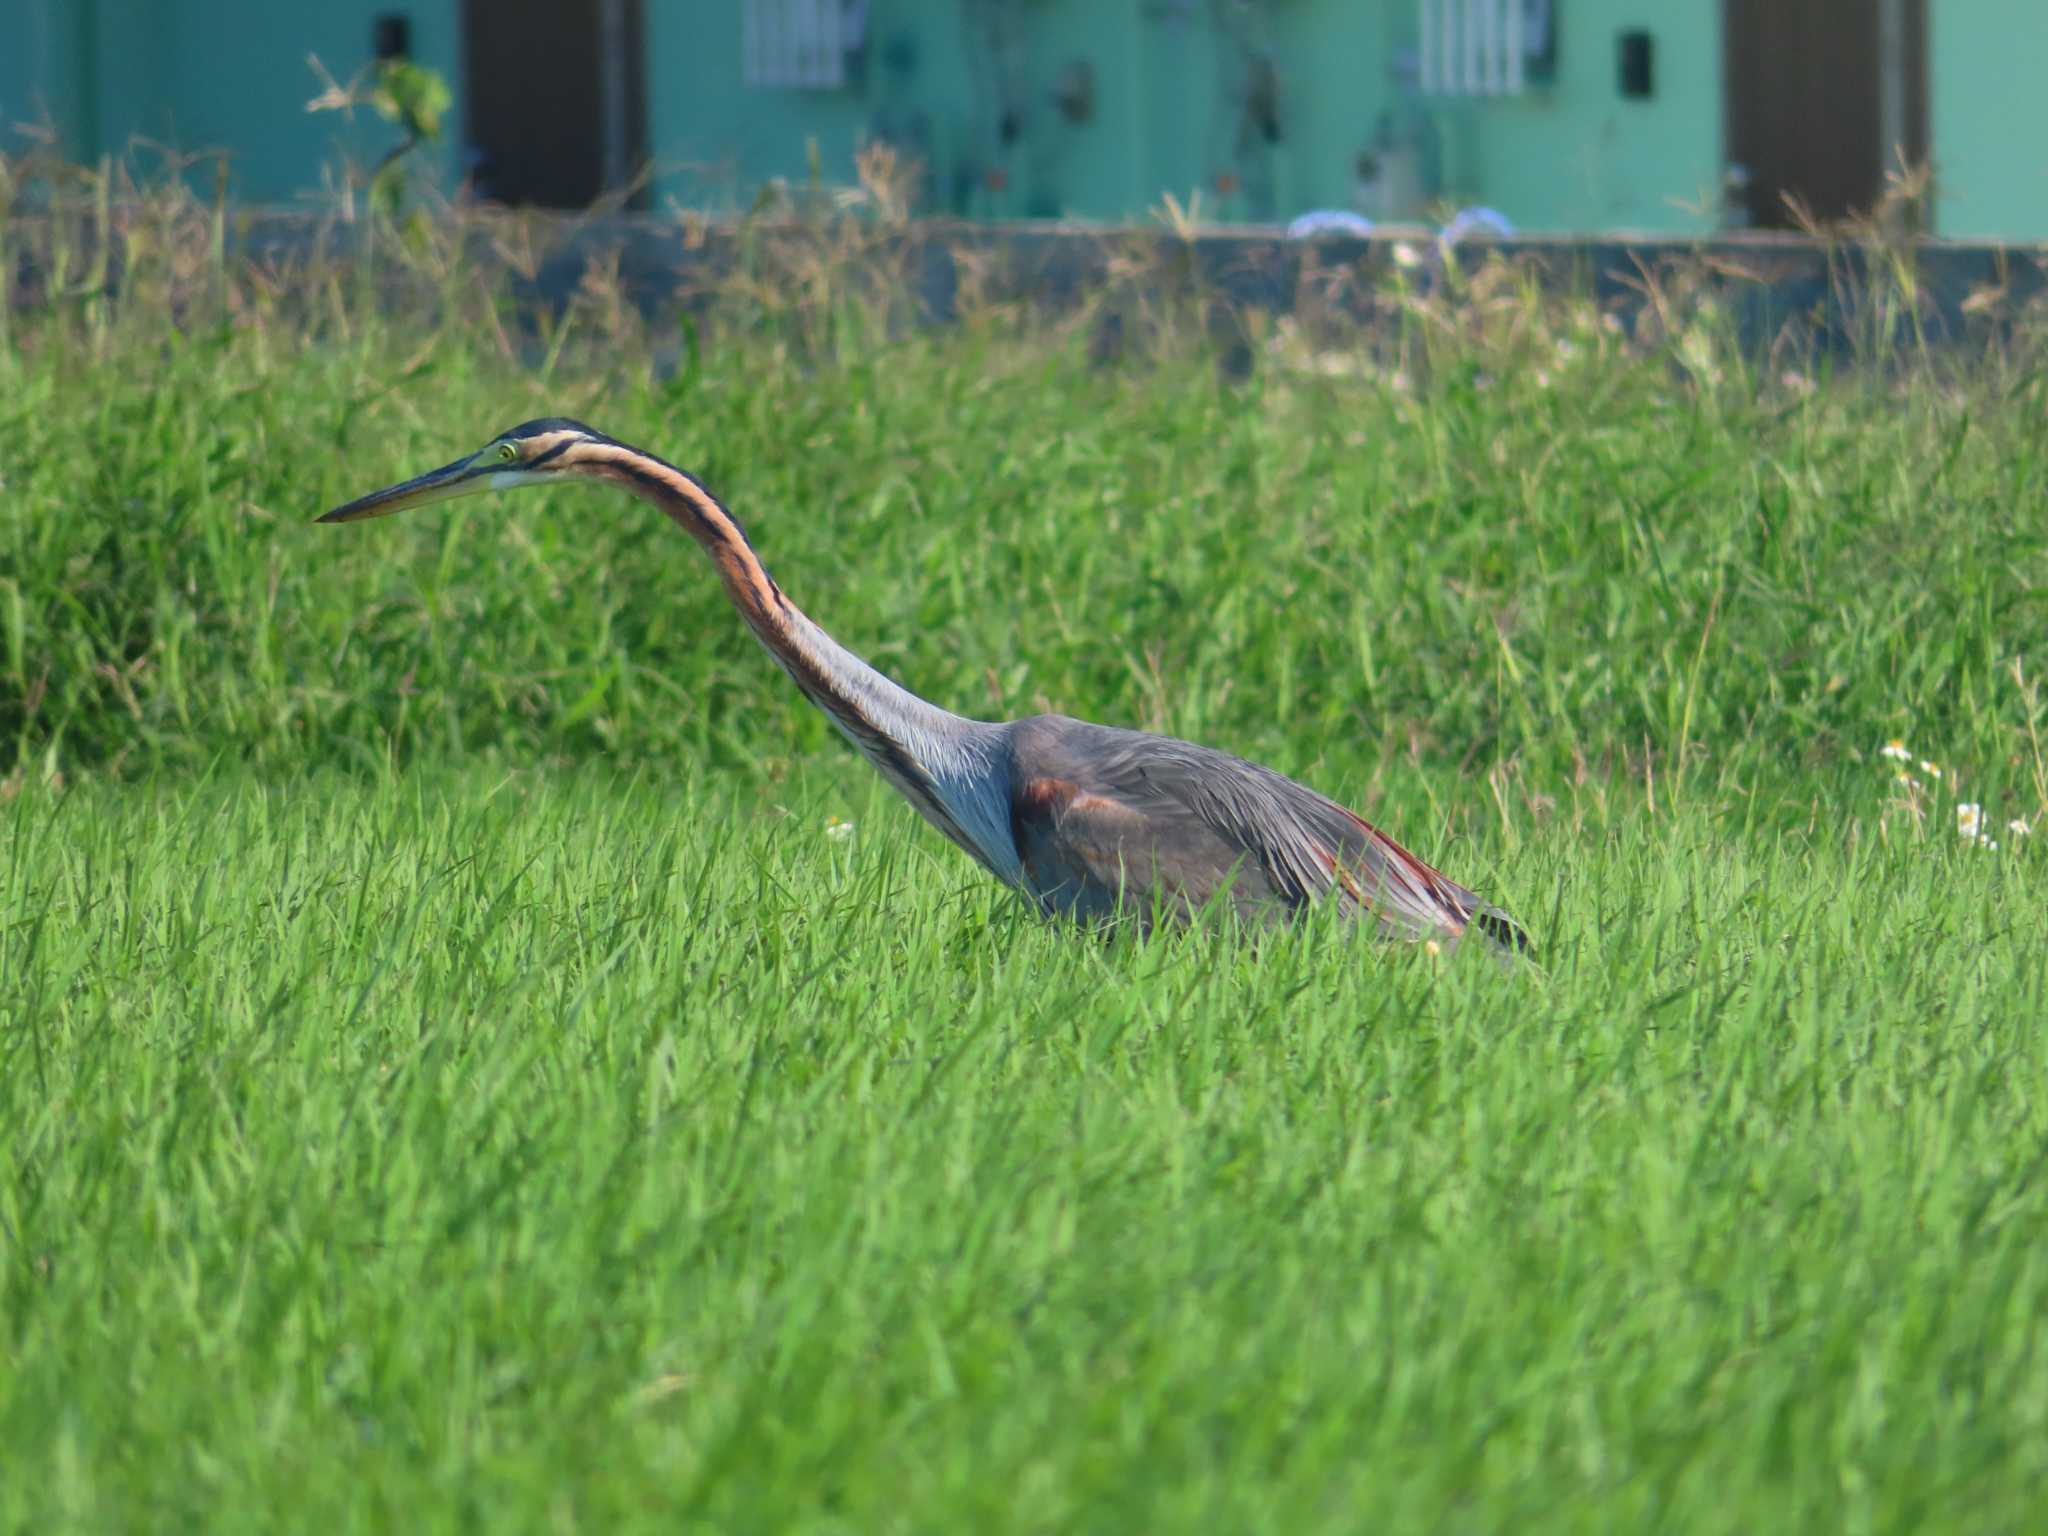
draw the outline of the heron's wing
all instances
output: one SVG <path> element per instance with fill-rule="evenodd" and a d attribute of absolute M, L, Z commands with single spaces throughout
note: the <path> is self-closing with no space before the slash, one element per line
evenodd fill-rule
<path fill-rule="evenodd" d="M 1056 910 L 1093 918 L 1119 909 L 1198 908 L 1225 891 L 1244 915 L 1282 915 L 1326 897 L 1374 918 L 1390 936 L 1458 935 L 1471 923 L 1513 948 L 1528 942 L 1507 920 L 1354 813 L 1271 769 L 1182 741 L 1051 717 L 1019 722 L 1014 738 L 1012 828 L 1026 879 L 1041 902 Z"/>
<path fill-rule="evenodd" d="M 1155 911 L 1184 919 L 1228 888 L 1231 903 L 1249 916 L 1276 897 L 1262 862 L 1175 797 L 1148 793 L 1145 786 L 1085 783 L 1049 773 L 1022 780 L 1012 800 L 1012 829 L 1027 887 L 1047 909 L 1085 920 L 1107 919 L 1125 911 L 1148 921 Z"/>

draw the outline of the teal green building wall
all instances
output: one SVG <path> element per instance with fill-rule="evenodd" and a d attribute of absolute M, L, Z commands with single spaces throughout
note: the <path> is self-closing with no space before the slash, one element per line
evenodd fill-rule
<path fill-rule="evenodd" d="M 1703 3 L 1660 5 L 1638 0 L 1572 0 L 1561 5 L 1555 79 L 1515 97 L 1466 99 L 1438 107 L 1446 131 L 1447 189 L 1455 201 L 1487 204 L 1507 214 L 1519 228 L 1534 231 L 1624 230 L 1663 233 L 1703 232 L 1718 227 L 1724 117 L 1720 6 Z M 1647 28 L 1654 39 L 1654 93 L 1646 100 L 1624 99 L 1617 86 L 1618 35 L 1630 27 Z"/>
<path fill-rule="evenodd" d="M 953 0 L 872 0 L 860 71 L 846 87 L 834 90 L 750 87 L 743 82 L 741 4 L 692 5 L 650 0 L 647 12 L 648 136 L 657 174 L 657 205 L 670 200 L 698 206 L 745 206 L 771 178 L 803 183 L 812 144 L 828 181 L 851 182 L 855 150 L 870 139 L 887 138 L 926 163 L 926 206 L 981 216 L 1122 216 L 1157 198 L 1134 200 L 1145 137 L 1135 7 L 1050 2 L 1026 8 L 1007 64 L 1024 105 L 1020 134 L 1007 149 L 1001 141 L 999 95 L 987 49 L 971 46 L 964 8 Z M 1048 97 L 1060 67 L 1077 56 L 1094 65 L 1096 110 L 1085 122 L 1067 122 Z"/>
<path fill-rule="evenodd" d="M 971 34 L 968 9 L 951 0 L 872 0 L 862 77 L 841 91 L 753 88 L 742 83 L 740 5 L 686 7 L 654 0 L 649 13 L 649 78 L 688 81 L 687 87 L 650 92 L 650 139 L 665 196 L 743 204 L 770 178 L 803 179 L 805 144 L 815 142 L 829 177 L 847 180 L 858 143 L 883 136 L 916 149 L 930 163 L 933 205 L 967 214 L 1003 217 L 1142 218 L 1169 194 L 1185 205 L 1199 193 L 1206 217 L 1279 218 L 1320 202 L 1349 201 L 1352 164 L 1386 91 L 1387 7 L 1337 0 L 1295 0 L 1272 8 L 1262 43 L 1278 57 L 1282 78 L 1282 141 L 1239 151 L 1239 114 L 1228 97 L 1242 86 L 1238 59 L 1220 45 L 1204 0 L 1047 0 L 1022 8 L 1008 67 L 1022 110 L 1021 132 L 1007 151 L 1000 138 L 995 62 Z M 1054 89 L 1077 60 L 1093 71 L 1093 111 L 1074 122 L 1054 108 Z"/>
<path fill-rule="evenodd" d="M 21 125 L 55 132 L 66 144 L 77 143 L 86 115 L 82 97 L 86 83 L 81 72 L 81 39 L 87 35 L 93 20 L 89 9 L 65 0 L 0 0 L 0 132 L 11 132 Z"/>
<path fill-rule="evenodd" d="M 753 88 L 741 82 L 741 5 L 650 2 L 650 138 L 666 198 L 744 205 L 769 178 L 803 179 L 806 144 L 814 142 L 829 178 L 849 179 L 855 145 L 872 136 L 915 142 L 932 164 L 935 205 L 977 215 L 1139 218 L 1169 193 L 1185 204 L 1199 191 L 1208 216 L 1280 221 L 1309 208 L 1351 205 L 1356 164 L 1384 113 L 1404 107 L 1395 65 L 1417 42 L 1413 0 L 1295 0 L 1249 9 L 1281 75 L 1279 143 L 1241 142 L 1242 54 L 1218 36 L 1209 5 L 1168 0 L 1046 0 L 1020 9 L 1012 72 L 1025 105 L 1022 133 L 1007 155 L 997 143 L 990 51 L 970 41 L 968 9 L 950 0 L 872 0 L 864 73 L 839 91 Z M 1712 228 L 1721 139 L 1720 8 L 1704 1 L 1662 8 L 1634 0 L 1572 0 L 1562 6 L 1557 76 L 1515 98 L 1431 98 L 1417 103 L 1441 141 L 1441 194 L 1450 201 L 1487 203 L 1532 231 L 1624 227 L 1663 232 Z M 1623 101 L 1615 83 L 1616 34 L 1627 25 L 1650 25 L 1658 39 L 1658 91 L 1648 102 Z M 1050 105 L 1055 81 L 1078 58 L 1093 66 L 1096 108 L 1088 122 L 1068 123 Z M 996 191 L 987 172 L 1007 172 Z"/>
<path fill-rule="evenodd" d="M 1937 0 L 1929 5 L 1930 138 L 1936 177 L 1935 232 L 1953 238 L 2032 240 L 2048 238 L 2048 52 L 2048 7 L 2039 0 Z"/>
<path fill-rule="evenodd" d="M 176 85 L 156 106 L 164 128 L 189 148 L 222 145 L 232 148 L 231 174 L 244 195 L 280 201 L 318 185 L 322 168 L 345 156 L 359 165 L 372 164 L 400 134 L 366 108 L 356 108 L 352 120 L 338 112 L 307 113 L 305 103 L 319 92 L 319 78 L 306 59 L 313 55 L 343 83 L 369 65 L 372 18 L 389 4 L 279 4 L 274 0 L 157 0 L 153 5 L 164 51 L 154 73 Z M 411 57 L 456 81 L 461 61 L 455 0 L 404 6 L 411 21 Z M 449 125 L 451 139 L 460 135 L 459 118 Z"/>
<path fill-rule="evenodd" d="M 155 144 L 179 155 L 227 150 L 232 194 L 251 201 L 290 202 L 318 190 L 325 170 L 347 160 L 371 165 L 400 135 L 371 111 L 309 113 L 305 106 L 322 88 L 307 56 L 316 56 L 343 84 L 369 65 L 372 19 L 393 6 L 373 0 L 328 0 L 302 5 L 270 0 L 0 0 L 0 123 L 48 122 L 67 153 L 80 161 L 131 153 L 146 169 L 156 157 Z M 412 23 L 412 57 L 460 84 L 457 0 L 418 0 L 404 8 Z M 442 173 L 453 163 L 452 141 L 431 157 Z"/>
<path fill-rule="evenodd" d="M 1439 205 L 1487 203 L 1528 231 L 1709 231 L 1719 222 L 1714 200 L 1722 159 L 1721 5 L 1712 0 L 1559 0 L 1557 76 L 1513 98 L 1431 98 L 1417 103 L 1397 77 L 1416 45 L 1416 0 L 1274 0 L 1241 8 L 1256 46 L 1270 51 L 1281 77 L 1279 142 L 1240 141 L 1243 50 L 1219 38 L 1210 0 L 1034 0 L 1006 8 L 1015 23 L 1007 69 L 1024 113 L 1014 145 L 1001 143 L 998 81 L 970 20 L 1005 8 L 950 0 L 870 0 L 864 69 L 842 90 L 751 89 L 741 81 L 742 0 L 646 0 L 648 140 L 658 173 L 656 206 L 744 207 L 769 179 L 804 180 L 810 143 L 828 180 L 850 182 L 856 147 L 885 136 L 929 162 L 924 207 L 985 217 L 1142 218 L 1169 194 L 1216 220 L 1280 220 L 1310 208 L 1351 206 L 1358 160 L 1385 117 L 1425 122 L 1434 141 Z M 228 149 L 234 193 L 251 201 L 288 202 L 318 191 L 324 171 L 344 159 L 369 164 L 397 139 L 371 112 L 307 114 L 319 86 L 308 53 L 345 81 L 368 64 L 372 18 L 392 8 L 411 17 L 414 58 L 446 75 L 459 97 L 447 142 L 428 162 L 446 178 L 458 163 L 462 94 L 459 0 L 0 0 L 0 124 L 47 122 L 73 156 L 89 160 L 146 139 L 186 153 Z M 1930 136 L 1937 172 L 1936 232 L 1957 237 L 2048 239 L 2048 95 L 2038 80 L 2048 53 L 2048 5 L 2039 0 L 1936 0 L 1928 5 Z M 1623 100 L 1614 75 L 1617 33 L 1640 25 L 1656 37 L 1656 92 L 1648 101 Z M 1054 86 L 1077 60 L 1093 68 L 1093 112 L 1071 122 L 1053 106 Z"/>

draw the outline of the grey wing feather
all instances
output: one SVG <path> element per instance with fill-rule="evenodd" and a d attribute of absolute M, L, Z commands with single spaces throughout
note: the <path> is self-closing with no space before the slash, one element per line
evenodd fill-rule
<path fill-rule="evenodd" d="M 1512 922 L 1342 806 L 1269 768 L 1176 739 L 1044 715 L 1012 725 L 1013 783 L 1012 829 L 1030 891 L 1047 909 L 1083 918 L 1106 918 L 1128 910 L 1147 915 L 1157 903 L 1180 917 L 1223 893 L 1246 917 L 1283 917 L 1326 897 L 1375 920 L 1389 937 L 1457 936 L 1470 924 L 1508 947 L 1526 947 L 1527 939 Z"/>

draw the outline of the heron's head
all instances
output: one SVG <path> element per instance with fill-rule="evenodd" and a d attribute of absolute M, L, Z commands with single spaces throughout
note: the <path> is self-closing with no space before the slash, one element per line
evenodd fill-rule
<path fill-rule="evenodd" d="M 393 514 L 402 510 L 490 490 L 503 490 L 547 482 L 559 475 L 567 476 L 590 461 L 589 449 L 614 445 L 614 440 L 580 423 L 562 418 L 545 418 L 524 423 L 497 436 L 478 451 L 438 469 L 372 493 L 323 514 L 317 522 L 344 522 Z"/>

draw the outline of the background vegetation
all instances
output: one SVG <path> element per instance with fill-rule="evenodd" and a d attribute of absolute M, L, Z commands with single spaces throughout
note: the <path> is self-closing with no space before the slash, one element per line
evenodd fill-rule
<path fill-rule="evenodd" d="M 1744 348 L 1705 288 L 1675 284 L 1629 324 L 1500 264 L 1376 292 L 1367 331 L 1325 314 L 1253 322 L 1250 378 L 1219 376 L 1197 294 L 1134 310 L 1122 359 L 1090 361 L 1092 326 L 986 303 L 946 332 L 904 330 L 855 217 L 810 225 L 703 325 L 640 316 L 600 268 L 563 315 L 533 314 L 493 274 L 532 256 L 519 220 L 377 225 L 287 268 L 230 259 L 224 210 L 13 167 L 0 399 L 0 1521 L 49 1529 L 131 1525 L 937 1528 L 1799 1526 L 2024 1528 L 2048 1474 L 2041 902 L 2042 355 L 2025 316 L 1967 350 L 1905 350 L 1911 272 L 1877 296 L 1863 354 Z M 1363 949 L 1326 925 L 1251 949 L 1222 934 L 1100 945 L 1037 924 L 894 803 L 751 645 L 689 545 L 642 507 L 589 490 L 493 499 L 364 527 L 311 528 L 323 508 L 559 412 L 696 468 L 737 510 L 789 591 L 849 644 L 936 700 L 992 717 L 1049 709 L 1176 732 L 1257 756 L 1345 798 L 1530 923 L 1544 965 L 1512 971 Z"/>

